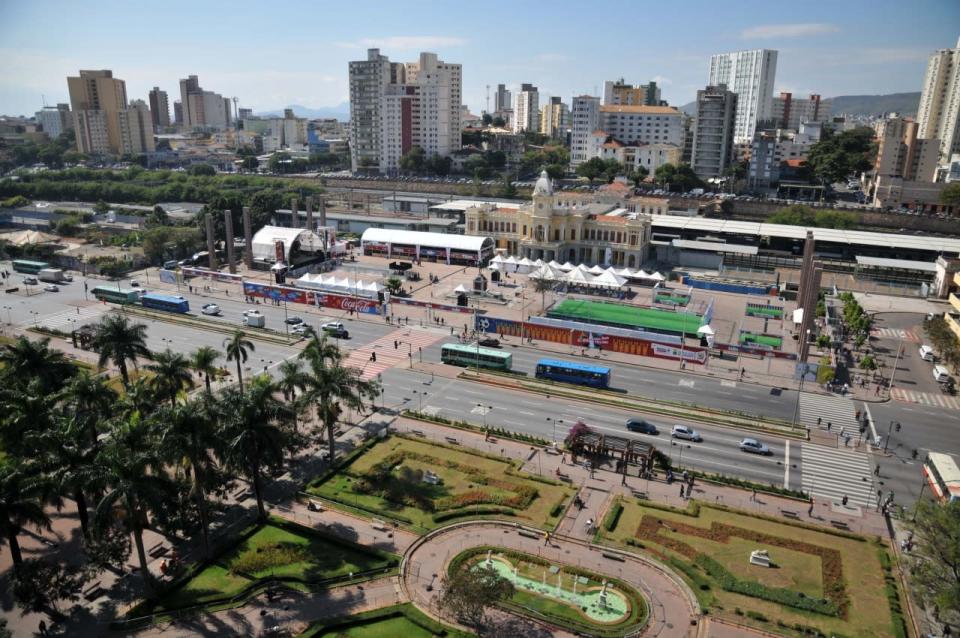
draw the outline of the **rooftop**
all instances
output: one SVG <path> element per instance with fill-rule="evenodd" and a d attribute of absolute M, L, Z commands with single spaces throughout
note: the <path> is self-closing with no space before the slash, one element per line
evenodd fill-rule
<path fill-rule="evenodd" d="M 680 111 L 674 107 L 653 106 L 639 105 L 604 105 L 599 108 L 600 112 L 609 113 L 626 113 L 656 115 L 679 115 Z"/>

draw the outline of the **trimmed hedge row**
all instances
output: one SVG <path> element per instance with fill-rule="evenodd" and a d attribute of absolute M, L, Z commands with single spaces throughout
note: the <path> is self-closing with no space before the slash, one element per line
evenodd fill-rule
<path fill-rule="evenodd" d="M 698 564 L 725 590 L 780 604 L 802 610 L 833 616 L 838 616 L 838 608 L 834 603 L 825 599 L 816 599 L 792 590 L 780 588 L 772 588 L 755 581 L 748 581 L 740 580 L 716 560 L 702 553 L 698 553 L 694 560 Z"/>
<path fill-rule="evenodd" d="M 474 516 L 489 515 L 516 516 L 514 509 L 506 507 L 489 506 L 485 507 L 482 506 L 478 507 L 470 507 L 454 510 L 449 510 L 432 515 L 432 520 L 437 523 L 443 522 L 458 518 Z"/>
<path fill-rule="evenodd" d="M 441 416 L 437 416 L 418 412 L 414 410 L 404 410 L 400 415 L 405 417 L 439 424 L 465 430 L 481 432 L 485 431 L 492 435 L 496 435 L 501 437 L 542 446 L 546 446 L 552 444 L 548 440 L 538 437 L 508 430 L 501 427 L 490 427 L 485 430 L 483 427 L 463 420 L 452 420 Z"/>
<path fill-rule="evenodd" d="M 878 557 L 884 572 L 885 592 L 890 610 L 893 636 L 897 638 L 907 638 L 909 634 L 896 577 L 893 573 L 893 567 L 892 560 L 885 548 L 881 547 L 878 550 Z"/>
<path fill-rule="evenodd" d="M 624 508 L 621 502 L 617 500 L 608 512 L 604 520 L 603 525 L 607 532 L 613 532 L 617 525 Z"/>

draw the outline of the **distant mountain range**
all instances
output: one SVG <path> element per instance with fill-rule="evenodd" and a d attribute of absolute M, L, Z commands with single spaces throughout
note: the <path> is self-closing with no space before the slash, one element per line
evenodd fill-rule
<path fill-rule="evenodd" d="M 335 106 L 316 108 L 311 108 L 300 105 L 287 105 L 284 109 L 292 109 L 296 117 L 302 117 L 311 119 L 328 118 L 335 118 L 342 121 L 349 121 L 349 103 L 342 103 Z M 256 115 L 264 117 L 282 117 L 284 108 L 275 111 L 263 112 L 258 112 Z"/>
<path fill-rule="evenodd" d="M 878 115 L 883 113 L 894 112 L 909 116 L 916 115 L 918 108 L 921 92 L 910 92 L 908 93 L 897 93 L 882 95 L 870 95 L 838 96 L 833 98 L 832 113 L 836 115 L 842 113 L 853 115 Z M 692 102 L 679 107 L 681 111 L 689 115 L 694 115 L 696 110 L 696 103 Z"/>

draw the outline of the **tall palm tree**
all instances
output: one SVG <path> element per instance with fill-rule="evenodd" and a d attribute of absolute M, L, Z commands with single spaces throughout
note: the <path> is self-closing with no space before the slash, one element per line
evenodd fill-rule
<path fill-rule="evenodd" d="M 250 340 L 246 339 L 244 333 L 236 329 L 232 336 L 224 341 L 224 347 L 227 360 L 236 362 L 239 387 L 242 393 L 243 388 L 242 371 L 242 364 L 246 362 L 248 358 L 248 352 L 255 352 L 255 346 Z"/>
<path fill-rule="evenodd" d="M 214 455 L 222 445 L 216 430 L 216 417 L 212 404 L 213 398 L 204 394 L 201 398 L 191 399 L 185 403 L 160 410 L 154 416 L 159 432 L 159 442 L 166 459 L 176 467 L 185 469 L 191 486 L 191 496 L 195 499 L 200 519 L 202 539 L 205 555 L 209 557 L 209 510 L 207 500 L 208 489 L 216 485 L 218 471 Z"/>
<path fill-rule="evenodd" d="M 165 505 L 175 501 L 175 487 L 163 469 L 162 462 L 154 447 L 149 445 L 132 448 L 122 440 L 112 440 L 98 455 L 95 465 L 95 479 L 108 487 L 96 507 L 96 520 L 100 526 L 112 525 L 119 517 L 133 535 L 141 571 L 148 590 L 153 590 L 153 579 L 148 569 L 142 534 L 149 521 L 149 516 L 162 510 Z M 141 429 L 143 425 L 125 425 L 120 428 Z"/>
<path fill-rule="evenodd" d="M 291 409 L 275 397 L 276 387 L 266 375 L 255 377 L 246 391 L 230 388 L 224 393 L 221 405 L 227 408 L 224 412 L 221 436 L 224 441 L 224 459 L 228 467 L 248 477 L 253 484 L 260 519 L 267 518 L 262 493 L 264 468 L 279 466 L 282 462 L 285 443 L 288 435 L 284 426 L 291 420 Z"/>
<path fill-rule="evenodd" d="M 38 530 L 51 528 L 50 521 L 43 508 L 43 482 L 40 476 L 28 470 L 23 463 L 8 458 L 0 463 L 0 530 L 10 548 L 14 569 L 19 568 L 23 561 L 18 539 L 19 534 L 26 525 L 35 526 Z"/>
<path fill-rule="evenodd" d="M 60 498 L 65 496 L 73 499 L 76 504 L 82 534 L 85 539 L 90 538 L 90 525 L 86 493 L 96 488 L 90 480 L 90 469 L 96 456 L 97 449 L 90 439 L 86 422 L 77 419 L 72 414 L 69 418 L 61 417 L 54 420 L 52 427 L 39 434 L 36 447 L 40 452 L 38 463 L 46 475 L 58 506 L 62 503 Z"/>
<path fill-rule="evenodd" d="M 217 368 L 215 363 L 221 354 L 211 346 L 202 346 L 193 352 L 190 364 L 194 371 L 204 376 L 206 390 L 209 395 L 212 391 L 211 383 L 211 376 L 216 374 Z"/>
<path fill-rule="evenodd" d="M 145 343 L 146 333 L 146 325 L 138 323 L 132 325 L 124 315 L 112 314 L 103 319 L 98 326 L 91 345 L 99 354 L 98 366 L 102 368 L 108 361 L 112 361 L 120 371 L 124 385 L 129 385 L 129 377 L 127 367 L 128 361 L 136 365 L 137 357 L 150 357 L 150 352 Z"/>
<path fill-rule="evenodd" d="M 341 361 L 343 357 L 342 353 L 336 343 L 330 341 L 325 334 L 319 335 L 314 331 L 307 345 L 301 352 L 299 358 L 309 362 L 311 366 L 317 365 L 321 366 L 328 362 L 333 363 Z"/>
<path fill-rule="evenodd" d="M 305 399 L 316 406 L 320 423 L 325 430 L 329 448 L 329 457 L 332 463 L 335 456 L 335 428 L 344 408 L 362 411 L 368 399 L 372 402 L 379 394 L 379 384 L 375 381 L 362 379 L 360 369 L 343 367 L 338 361 L 326 365 L 315 359 L 310 361 Z"/>
<path fill-rule="evenodd" d="M 77 372 L 77 368 L 66 358 L 63 352 L 49 348 L 50 339 L 46 337 L 34 342 L 22 336 L 15 341 L 0 348 L 0 367 L 3 371 L 3 378 L 19 385 L 26 385 L 36 378 L 40 383 L 40 389 L 46 392 L 58 390 Z"/>
<path fill-rule="evenodd" d="M 44 393 L 41 379 L 32 379 L 26 386 L 15 383 L 3 384 L 0 388 L 0 447 L 6 454 L 23 459 L 35 457 L 36 436 L 50 428 L 58 395 Z"/>
<path fill-rule="evenodd" d="M 99 449 L 99 437 L 103 421 L 113 412 L 118 397 L 116 392 L 107 385 L 102 377 L 92 375 L 86 371 L 80 371 L 66 387 L 61 409 L 70 414 L 74 420 L 86 431 L 89 438 L 90 445 L 95 449 Z"/>
<path fill-rule="evenodd" d="M 294 430 L 297 431 L 297 415 L 302 409 L 300 402 L 298 400 L 297 392 L 303 390 L 306 386 L 308 381 L 308 377 L 304 371 L 299 360 L 289 359 L 280 363 L 278 367 L 280 378 L 277 383 L 277 387 L 282 393 L 285 400 L 289 401 L 293 411 L 293 422 Z"/>
<path fill-rule="evenodd" d="M 154 362 L 145 367 L 156 375 L 150 381 L 150 386 L 159 398 L 168 399 L 172 405 L 176 404 L 177 397 L 182 390 L 192 388 L 194 383 L 191 371 L 190 361 L 183 354 L 174 352 L 168 348 L 154 355 Z"/>

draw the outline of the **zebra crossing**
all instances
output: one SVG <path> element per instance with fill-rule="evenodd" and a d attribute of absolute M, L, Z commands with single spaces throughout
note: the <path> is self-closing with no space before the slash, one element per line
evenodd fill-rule
<path fill-rule="evenodd" d="M 918 335 L 916 330 L 909 330 L 889 328 L 875 328 L 870 331 L 870 335 L 876 338 L 900 340 L 915 343 L 920 343 L 923 339 Z"/>
<path fill-rule="evenodd" d="M 404 363 L 409 365 L 414 360 L 419 361 L 420 350 L 429 346 L 445 336 L 445 332 L 441 330 L 423 329 L 406 327 L 394 331 L 350 352 L 345 361 L 346 366 L 361 369 L 361 377 L 365 380 L 371 379 L 386 370 Z M 376 358 L 372 358 L 375 352 Z"/>
<path fill-rule="evenodd" d="M 850 398 L 819 394 L 801 392 L 799 396 L 799 422 L 811 429 L 818 428 L 826 430 L 828 423 L 831 424 L 831 432 L 839 433 L 841 429 L 849 433 L 859 433 L 859 425 L 856 419 L 856 406 Z"/>
<path fill-rule="evenodd" d="M 801 443 L 802 471 L 802 490 L 816 497 L 840 501 L 847 495 L 849 504 L 865 507 L 875 507 L 877 502 L 876 488 L 870 458 L 867 454 L 806 443 Z"/>
<path fill-rule="evenodd" d="M 103 314 L 108 311 L 109 307 L 102 304 L 94 304 L 87 306 L 63 311 L 48 315 L 39 316 L 35 319 L 23 321 L 20 325 L 25 328 L 37 325 L 52 330 L 56 330 L 66 333 L 70 333 L 81 326 L 91 323 L 98 323 Z"/>
<path fill-rule="evenodd" d="M 918 404 L 933 407 L 960 410 L 960 397 L 949 395 L 908 390 L 903 389 L 895 386 L 891 390 L 890 395 L 892 399 L 901 402 Z"/>

